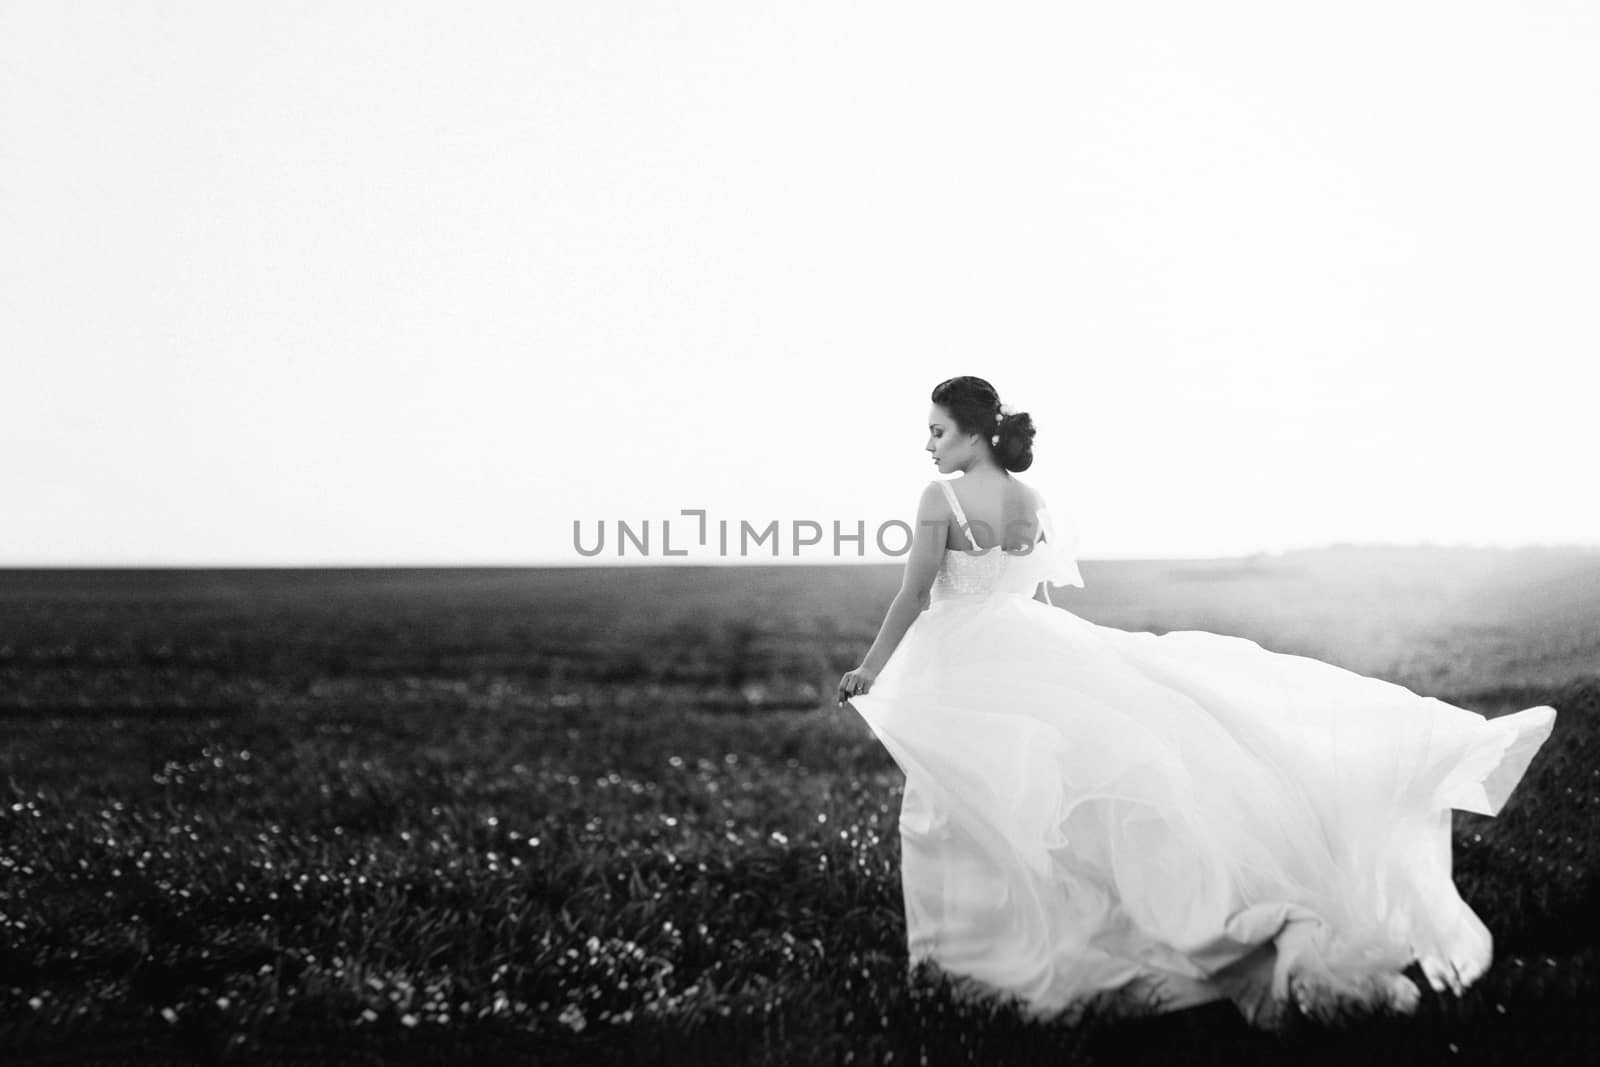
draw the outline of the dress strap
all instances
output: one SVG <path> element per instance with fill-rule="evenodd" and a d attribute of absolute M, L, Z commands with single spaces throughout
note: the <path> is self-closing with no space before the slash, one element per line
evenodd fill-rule
<path fill-rule="evenodd" d="M 949 482 L 941 479 L 937 481 L 949 502 L 957 519 L 959 527 L 973 549 L 978 550 L 976 543 L 971 534 L 966 517 L 961 507 L 954 491 Z"/>

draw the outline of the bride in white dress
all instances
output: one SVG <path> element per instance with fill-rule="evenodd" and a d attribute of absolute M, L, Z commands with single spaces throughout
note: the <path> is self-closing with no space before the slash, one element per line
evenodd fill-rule
<path fill-rule="evenodd" d="M 1083 584 L 1044 499 L 1012 475 L 1030 466 L 1034 430 L 1028 414 L 1002 408 L 989 382 L 962 376 L 934 389 L 928 447 L 941 474 L 963 473 L 958 481 L 934 480 L 923 491 L 902 587 L 862 665 L 842 677 L 838 697 L 861 715 L 906 775 L 899 825 L 909 964 L 929 961 L 967 992 L 1009 998 L 1034 1018 L 1071 1017 L 1091 1003 L 1129 1011 L 1167 1011 L 1227 997 L 1257 1027 L 1281 1026 L 1290 1004 L 1324 1019 L 1353 1010 L 1412 1011 L 1421 992 L 1402 972 L 1415 961 L 1435 989 L 1462 992 L 1491 962 L 1492 935 L 1458 893 L 1451 876 L 1451 809 L 1496 815 L 1551 731 L 1556 711 L 1544 704 L 1493 719 L 1312 658 L 1273 652 L 1247 639 L 1194 630 L 1155 635 L 1098 625 L 1048 603 L 1048 584 Z"/>

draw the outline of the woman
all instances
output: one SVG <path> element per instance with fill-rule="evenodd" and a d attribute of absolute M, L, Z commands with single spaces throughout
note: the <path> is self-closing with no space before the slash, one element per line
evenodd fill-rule
<path fill-rule="evenodd" d="M 1034 430 L 1028 414 L 1003 408 L 988 381 L 958 376 L 933 391 L 928 448 L 940 473 L 962 472 L 959 482 L 935 480 L 923 491 L 903 584 L 867 657 L 839 682 L 839 698 L 862 716 L 907 776 L 899 824 L 910 963 L 930 961 L 968 992 L 1009 994 L 1036 1018 L 1076 1013 L 1084 1007 L 1171 1010 L 1228 997 L 1254 1025 L 1276 1028 L 1290 1003 L 1323 1019 L 1350 1009 L 1412 1011 L 1421 993 L 1402 972 L 1415 960 L 1435 989 L 1461 992 L 1491 961 L 1491 935 L 1458 894 L 1451 877 L 1451 809 L 1496 815 L 1552 729 L 1555 709 L 1541 705 L 1493 719 L 1312 658 L 1274 653 L 1249 640 L 1199 631 L 1142 634 L 1094 624 L 1031 596 L 1041 583 L 1083 585 L 1044 499 L 1011 475 L 1030 467 Z"/>

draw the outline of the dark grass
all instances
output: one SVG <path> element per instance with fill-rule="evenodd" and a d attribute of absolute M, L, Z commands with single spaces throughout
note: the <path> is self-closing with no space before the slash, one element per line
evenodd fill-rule
<path fill-rule="evenodd" d="M 827 689 L 870 643 L 897 572 L 764 569 L 725 574 L 618 571 L 0 575 L 0 725 L 6 778 L 0 806 L 0 1063 L 224 1062 L 481 1063 L 1293 1063 L 1576 1062 L 1600 1037 L 1600 669 L 1530 678 L 1505 662 L 1549 663 L 1600 632 L 1528 615 L 1520 652 L 1482 618 L 1399 618 L 1422 646 L 1481 665 L 1403 660 L 1362 643 L 1374 596 L 1348 573 L 1336 580 L 1354 622 L 1341 629 L 1326 586 L 1293 593 L 1319 605 L 1320 646 L 1292 627 L 1242 626 L 1254 601 L 1284 611 L 1267 575 L 1211 579 L 1219 621 L 1205 626 L 1193 571 L 1162 581 L 1157 563 L 1084 572 L 1105 605 L 1121 580 L 1147 618 L 1237 633 L 1414 684 L 1400 663 L 1461 682 L 1434 694 L 1491 715 L 1547 701 L 1560 710 L 1556 731 L 1499 819 L 1456 813 L 1456 884 L 1497 936 L 1494 967 L 1460 999 L 1425 992 L 1418 1015 L 1268 1035 L 1249 1029 L 1223 1004 L 1153 1019 L 1031 1023 L 1005 1001 L 975 1001 L 932 972 L 907 973 L 898 865 L 899 771 L 853 712 L 834 710 Z M 1082 590 L 1073 611 L 1123 626 Z"/>

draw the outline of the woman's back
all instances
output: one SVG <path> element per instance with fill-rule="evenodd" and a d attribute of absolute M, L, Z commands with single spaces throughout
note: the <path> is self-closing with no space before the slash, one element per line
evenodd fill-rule
<path fill-rule="evenodd" d="M 1037 492 L 1015 477 L 995 478 L 965 476 L 946 483 L 959 502 L 959 514 L 953 518 L 946 540 L 946 550 L 971 551 L 974 543 L 980 551 L 1002 546 L 1005 552 L 1028 548 L 1037 541 L 1040 530 L 1039 509 L 1041 505 Z M 971 535 L 971 542 L 960 528 L 963 515 Z"/>
<path fill-rule="evenodd" d="M 997 593 L 1032 598 L 1042 582 L 1082 585 L 1074 561 L 1055 544 L 1056 536 L 1047 508 L 1031 506 L 1040 499 L 1032 489 L 1020 484 L 986 488 L 989 498 L 978 506 L 985 508 L 990 519 L 970 517 L 951 480 L 935 481 L 945 497 L 950 511 L 949 531 L 940 565 L 928 594 L 932 605 L 958 600 L 974 603 Z"/>

